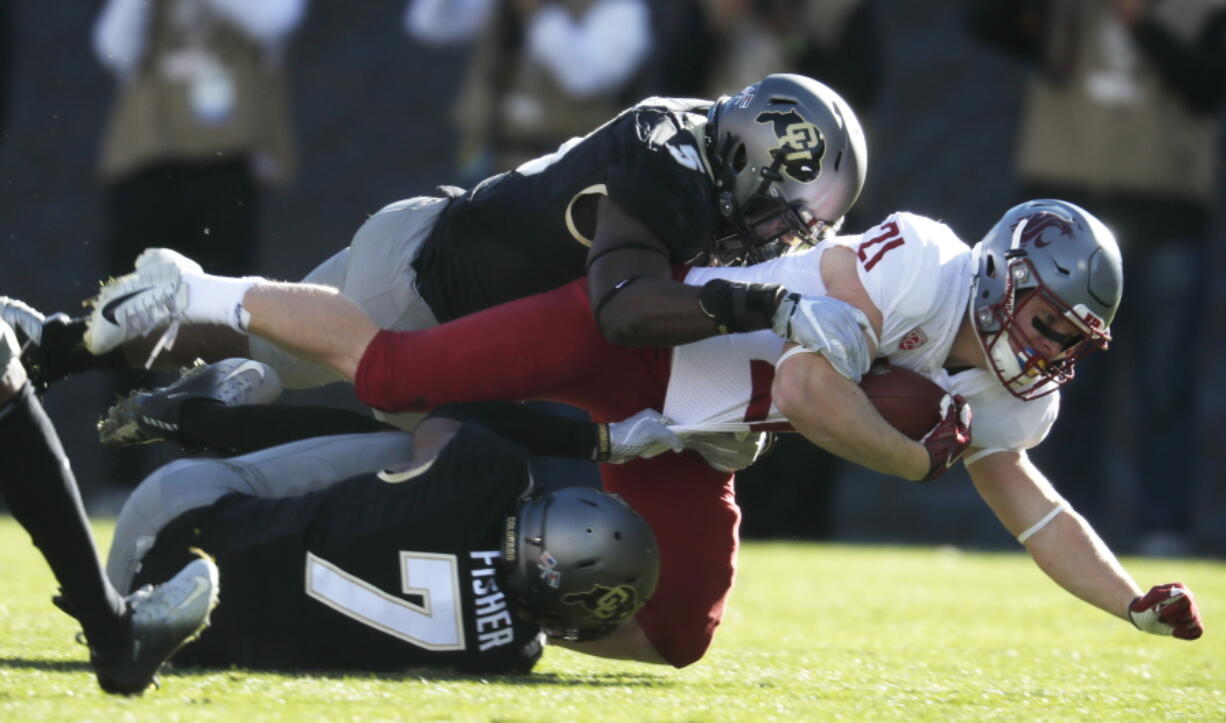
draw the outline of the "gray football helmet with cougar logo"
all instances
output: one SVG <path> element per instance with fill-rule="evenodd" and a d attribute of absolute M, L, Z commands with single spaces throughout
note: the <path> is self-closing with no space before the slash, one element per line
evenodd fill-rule
<path fill-rule="evenodd" d="M 579 641 L 598 639 L 616 629 L 621 623 L 635 614 L 653 593 L 659 576 L 659 552 L 651 527 L 619 497 L 586 487 L 568 487 L 553 492 L 536 494 L 521 502 L 516 514 L 508 519 L 503 541 L 503 559 L 506 585 L 521 618 L 541 626 L 550 637 Z"/>
<path fill-rule="evenodd" d="M 867 152 L 863 131 L 851 107 L 833 90 L 812 78 L 793 74 L 774 74 L 734 95 L 718 99 L 709 112 L 705 147 L 714 172 L 721 213 L 735 233 L 717 240 L 711 253 L 720 261 L 761 261 L 778 254 L 788 244 L 811 245 L 836 228 L 861 193 L 867 168 Z"/>
<path fill-rule="evenodd" d="M 1123 286 L 1123 267 L 1121 254 L 1112 232 L 1090 212 L 1065 201 L 1044 199 L 1026 202 L 1010 209 L 972 250 L 974 275 L 969 311 L 994 372 L 1013 396 L 1030 400 L 1053 392 L 1073 378 L 1075 362 L 1093 349 L 1106 348 L 1111 338 L 1109 328 L 1120 303 Z M 1027 304 L 1047 304 L 1079 330 L 1076 334 L 1059 335 L 1036 321 L 1033 330 L 1022 330 L 1016 317 Z M 1063 350 L 1058 359 L 1049 359 L 1031 347 L 1025 338 L 1035 332 L 1059 342 Z"/>

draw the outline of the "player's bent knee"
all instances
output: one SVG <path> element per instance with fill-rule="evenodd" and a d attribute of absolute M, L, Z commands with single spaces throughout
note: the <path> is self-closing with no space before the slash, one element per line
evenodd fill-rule
<path fill-rule="evenodd" d="M 670 664 L 678 669 L 686 667 L 701 660 L 710 646 L 714 635 L 714 629 L 710 633 L 681 640 L 662 641 L 658 643 L 653 642 L 656 652 Z"/>
<path fill-rule="evenodd" d="M 639 614 L 638 624 L 649 642 L 658 654 L 669 664 L 677 668 L 683 668 L 702 659 L 709 648 L 720 620 L 708 617 L 684 619 Z"/>

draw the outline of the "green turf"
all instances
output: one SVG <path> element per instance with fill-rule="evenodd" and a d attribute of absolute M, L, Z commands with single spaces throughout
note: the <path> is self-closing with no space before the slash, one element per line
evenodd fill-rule
<path fill-rule="evenodd" d="M 1196 643 L 1154 637 L 1076 601 L 1047 581 L 1023 554 L 968 554 L 948 549 L 775 544 L 746 544 L 730 609 L 712 650 L 703 661 L 683 671 L 596 659 L 550 649 L 533 677 L 473 679 L 420 671 L 393 676 L 343 675 L 285 676 L 229 670 L 164 674 L 163 687 L 133 701 L 106 696 L 95 687 L 83 648 L 71 642 L 75 627 L 48 603 L 54 582 L 21 530 L 9 518 L 0 518 L 0 720 L 196 721 L 309 720 L 605 721 L 708 720 L 1085 720 L 1226 719 L 1226 563 L 1197 561 L 1125 560 L 1143 585 L 1182 579 L 1195 589 L 1210 632 Z M 98 524 L 104 540 L 110 526 Z"/>

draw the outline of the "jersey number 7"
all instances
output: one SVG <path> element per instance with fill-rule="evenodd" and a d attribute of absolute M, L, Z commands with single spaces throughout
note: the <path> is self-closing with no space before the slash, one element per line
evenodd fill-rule
<path fill-rule="evenodd" d="M 308 552 L 306 556 L 305 587 L 308 595 L 352 619 L 421 648 L 432 651 L 463 650 L 465 646 L 457 559 L 455 555 L 420 552 L 400 551 L 399 563 L 403 593 L 422 599 L 421 605 L 387 593 L 371 584 Z"/>

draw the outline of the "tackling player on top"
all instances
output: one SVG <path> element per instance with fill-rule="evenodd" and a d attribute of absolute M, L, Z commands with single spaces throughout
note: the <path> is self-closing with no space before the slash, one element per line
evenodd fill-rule
<path fill-rule="evenodd" d="M 674 265 L 734 264 L 771 258 L 790 245 L 811 245 L 836 228 L 861 191 L 868 162 L 863 134 L 854 112 L 833 90 L 800 75 L 772 75 L 734 96 L 716 101 L 649 97 L 583 137 L 567 141 L 555 152 L 489 178 L 468 191 L 444 187 L 444 196 L 412 198 L 392 204 L 372 216 L 356 233 L 351 244 L 310 273 L 305 281 L 331 286 L 358 303 L 382 329 L 421 329 L 587 276 L 592 311 L 603 334 L 613 342 L 637 345 L 676 345 L 724 333 L 776 327 L 791 340 L 811 345 L 802 328 L 781 324 L 768 312 L 778 304 L 773 290 L 722 281 L 699 289 L 673 280 Z M 0 300 L 0 314 L 39 342 L 36 359 L 27 359 L 42 385 L 84 369 L 142 364 L 153 359 L 148 346 L 129 344 L 120 352 L 110 327 L 95 325 L 82 345 L 83 324 L 49 323 L 7 300 Z M 314 386 L 337 380 L 335 371 L 303 361 L 260 339 L 213 330 L 185 330 L 161 360 L 171 366 L 232 357 L 254 358 L 275 367 L 287 388 Z M 104 304 L 100 311 L 121 330 L 143 330 L 145 297 L 137 288 L 126 304 Z"/>
<path fill-rule="evenodd" d="M 128 318 L 142 317 L 145 330 L 167 323 L 227 323 L 273 340 L 354 380 L 359 399 L 384 410 L 426 409 L 450 401 L 549 398 L 585 406 L 597 420 L 621 418 L 641 408 L 659 408 L 683 430 L 726 431 L 784 424 L 847 459 L 910 479 L 933 479 L 962 456 L 979 494 L 1049 576 L 1075 595 L 1150 632 L 1196 639 L 1203 630 L 1190 592 L 1180 584 L 1161 585 L 1143 594 L 1083 518 L 1075 513 L 1025 455 L 1047 435 L 1058 411 L 1058 388 L 1072 379 L 1077 358 L 1106 344 L 1123 287 L 1120 253 L 1111 233 L 1087 211 L 1061 201 L 1034 201 L 1011 209 L 972 250 L 941 223 L 907 213 L 894 214 L 862 236 L 838 237 L 811 250 L 747 268 L 692 268 L 684 281 L 702 289 L 717 281 L 770 290 L 776 302 L 766 311 L 803 325 L 822 344 L 804 349 L 766 331 L 713 338 L 667 350 L 613 346 L 601 337 L 582 281 L 420 332 L 382 331 L 354 304 L 331 288 L 251 280 L 235 282 L 204 275 L 194 263 L 165 250 L 148 251 L 137 261 L 137 272 L 104 288 L 89 323 L 120 341 L 142 332 L 109 322 L 99 311 L 137 288 L 145 289 Z M 603 470 L 606 488 L 620 493 L 652 524 L 661 545 L 662 573 L 657 595 L 636 619 L 590 652 L 686 665 L 701 656 L 718 622 L 733 577 L 737 516 L 731 497 L 731 478 L 717 473 L 692 454 L 668 454 Z M 881 356 L 933 379 L 953 395 L 944 420 L 919 443 L 904 437 L 884 421 L 855 384 L 870 359 Z M 848 323 L 847 305 L 869 323 Z M 972 443 L 969 408 L 975 411 Z"/>

